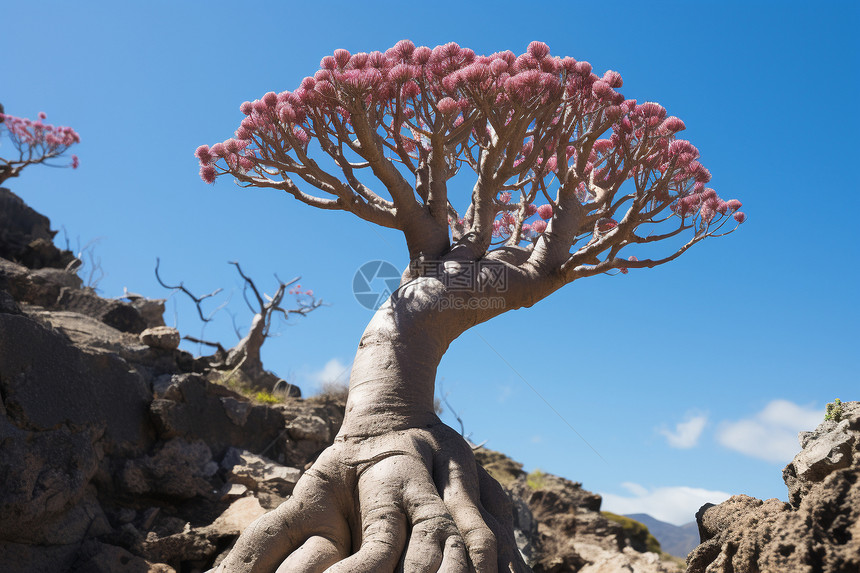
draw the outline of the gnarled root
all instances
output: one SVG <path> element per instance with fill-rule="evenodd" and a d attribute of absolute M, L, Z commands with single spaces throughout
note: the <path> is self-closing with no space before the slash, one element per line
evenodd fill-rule
<path fill-rule="evenodd" d="M 290 499 L 275 510 L 259 518 L 244 532 L 218 572 L 289 573 L 376 573 L 398 571 L 406 573 L 461 572 L 497 573 L 502 572 L 522 573 L 530 571 L 521 558 L 514 539 L 510 503 L 498 483 L 476 464 L 470 447 L 456 432 L 440 423 L 431 427 L 392 431 L 375 437 L 340 436 L 300 479 Z"/>

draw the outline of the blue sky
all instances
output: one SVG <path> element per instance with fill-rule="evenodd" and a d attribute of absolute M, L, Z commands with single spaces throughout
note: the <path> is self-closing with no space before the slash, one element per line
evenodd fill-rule
<path fill-rule="evenodd" d="M 605 496 L 605 508 L 626 513 L 644 511 L 666 521 L 688 522 L 699 504 L 733 493 L 786 498 L 779 471 L 796 449 L 795 433 L 818 422 L 827 401 L 858 399 L 858 273 L 854 214 L 859 208 L 855 153 L 858 116 L 850 99 L 858 92 L 858 6 L 853 2 L 793 3 L 614 3 L 546 2 L 528 8 L 521 2 L 346 3 L 259 2 L 245 6 L 224 2 L 73 3 L 32 1 L 8 3 L 3 9 L 1 101 L 9 114 L 34 118 L 45 110 L 49 122 L 73 126 L 81 135 L 78 171 L 34 167 L 5 184 L 67 232 L 72 247 L 92 241 L 106 275 L 98 286 L 105 296 L 119 296 L 124 288 L 158 298 L 167 295 L 152 275 L 156 257 L 161 257 L 163 276 L 201 293 L 223 286 L 241 326 L 249 322 L 230 260 L 238 260 L 263 288 L 273 289 L 272 275 L 295 277 L 331 305 L 285 327 L 265 347 L 265 366 L 302 386 L 306 394 L 347 368 L 370 314 L 351 293 L 353 275 L 364 261 L 386 260 L 401 268 L 407 263 L 402 237 L 339 213 L 316 211 L 274 191 L 243 190 L 224 179 L 209 187 L 198 178 L 194 148 L 230 137 L 241 119 L 238 104 L 268 92 L 295 88 L 335 48 L 360 51 L 385 50 L 403 37 L 428 46 L 454 41 L 481 54 L 510 49 L 521 54 L 532 39 L 547 42 L 555 54 L 590 61 L 598 74 L 610 68 L 623 74 L 625 96 L 659 102 L 688 125 L 685 135 L 699 148 L 720 196 L 741 198 L 749 221 L 732 236 L 703 242 L 669 266 L 577 281 L 532 308 L 511 312 L 466 333 L 453 344 L 438 373 L 471 438 L 524 463 L 574 480 Z M 201 326 L 185 299 L 170 299 L 165 319 L 190 335 L 201 335 Z M 230 317 L 222 311 L 203 334 L 233 344 Z M 4 138 L 0 155 L 12 151 Z"/>

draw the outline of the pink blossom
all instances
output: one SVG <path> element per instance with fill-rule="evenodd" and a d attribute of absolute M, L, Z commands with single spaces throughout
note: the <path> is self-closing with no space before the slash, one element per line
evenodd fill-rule
<path fill-rule="evenodd" d="M 527 204 L 525 210 L 525 214 L 526 218 L 533 216 L 537 211 L 537 207 L 530 203 L 531 204 Z"/>
<path fill-rule="evenodd" d="M 253 169 L 254 164 L 250 157 L 246 156 L 240 156 L 238 159 L 238 165 L 245 173 Z"/>
<path fill-rule="evenodd" d="M 349 61 L 348 66 L 353 69 L 364 69 L 368 65 L 369 59 L 369 54 L 362 52 L 354 54 L 350 57 Z"/>
<path fill-rule="evenodd" d="M 215 143 L 210 149 L 210 153 L 215 157 L 226 157 L 226 151 L 225 147 L 223 143 Z"/>
<path fill-rule="evenodd" d="M 508 67 L 507 62 L 501 59 L 493 60 L 489 67 L 493 75 L 498 76 L 507 71 Z"/>
<path fill-rule="evenodd" d="M 742 203 L 738 200 L 736 199 L 732 199 L 727 202 L 727 204 L 729 209 L 733 211 L 736 211 L 742 207 Z"/>
<path fill-rule="evenodd" d="M 602 79 L 605 82 L 612 88 L 619 88 L 623 86 L 623 81 L 621 75 L 616 71 L 611 70 L 607 70 L 604 75 Z"/>
<path fill-rule="evenodd" d="M 680 119 L 674 116 L 670 116 L 664 120 L 660 127 L 661 130 L 667 133 L 676 133 L 682 131 L 686 128 L 684 122 Z"/>
<path fill-rule="evenodd" d="M 412 66 L 403 63 L 395 65 L 389 72 L 387 77 L 390 79 L 399 82 L 404 82 L 411 79 L 417 75 Z"/>
<path fill-rule="evenodd" d="M 591 73 L 592 67 L 590 63 L 586 61 L 580 61 L 575 63 L 575 69 L 577 73 L 581 75 L 586 76 Z"/>
<path fill-rule="evenodd" d="M 613 142 L 607 139 L 600 139 L 594 143 L 592 149 L 599 153 L 605 153 L 613 149 Z"/>
<path fill-rule="evenodd" d="M 73 154 L 71 157 L 71 164 L 70 164 L 73 169 L 77 169 L 79 166 L 79 160 L 78 156 Z"/>
<path fill-rule="evenodd" d="M 422 46 L 415 49 L 412 54 L 412 62 L 417 65 L 425 65 L 429 60 L 432 54 L 432 50 L 428 47 Z"/>
<path fill-rule="evenodd" d="M 493 221 L 493 230 L 492 235 L 497 238 L 502 236 L 501 235 L 501 221 L 497 219 Z"/>
<path fill-rule="evenodd" d="M 413 98 L 417 96 L 421 93 L 421 89 L 417 82 L 413 81 L 408 81 L 402 86 L 401 91 L 401 98 L 405 100 Z"/>
<path fill-rule="evenodd" d="M 547 226 L 547 222 L 543 220 L 539 220 L 532 223 L 531 227 L 534 232 L 538 234 L 542 233 L 546 230 Z"/>
<path fill-rule="evenodd" d="M 195 154 L 201 164 L 207 164 L 212 163 L 213 159 L 212 155 L 210 154 L 210 150 L 208 145 L 201 145 L 196 149 Z"/>
<path fill-rule="evenodd" d="M 251 114 L 253 110 L 253 106 L 251 102 L 247 101 L 244 101 L 240 106 L 240 112 L 247 116 Z"/>
<path fill-rule="evenodd" d="M 744 223 L 746 219 L 746 217 L 745 213 L 744 213 L 740 211 L 734 213 L 733 217 L 735 221 L 737 221 L 740 225 L 740 223 Z"/>
<path fill-rule="evenodd" d="M 669 146 L 669 152 L 670 156 L 678 156 L 683 154 L 687 154 L 691 156 L 691 159 L 696 159 L 699 155 L 698 151 L 688 140 L 674 140 Z"/>
<path fill-rule="evenodd" d="M 351 56 L 350 52 L 344 49 L 336 49 L 333 54 L 334 59 L 338 67 L 343 68 L 347 65 Z"/>
<path fill-rule="evenodd" d="M 608 83 L 601 80 L 599 80 L 592 85 L 592 90 L 595 96 L 601 99 L 604 99 L 609 97 L 615 93 Z"/>
<path fill-rule="evenodd" d="M 393 47 L 385 53 L 393 58 L 397 58 L 401 61 L 408 62 L 415 49 L 414 44 L 407 38 L 396 43 L 394 47 Z"/>
<path fill-rule="evenodd" d="M 445 97 L 437 103 L 437 108 L 439 112 L 445 115 L 448 115 L 453 113 L 459 111 L 459 109 L 456 101 L 449 97 Z"/>
<path fill-rule="evenodd" d="M 544 220 L 548 220 L 552 218 L 553 212 L 553 206 L 550 204 L 543 204 L 537 208 L 537 213 L 540 218 Z"/>
<path fill-rule="evenodd" d="M 47 117 L 45 112 L 39 112 L 38 115 L 39 120 L 45 120 L 46 118 Z"/>
<path fill-rule="evenodd" d="M 269 92 L 264 95 L 262 100 L 267 107 L 273 108 L 277 105 L 278 101 L 278 95 L 274 92 Z"/>
<path fill-rule="evenodd" d="M 372 51 L 368 56 L 367 64 L 372 67 L 380 70 L 389 67 L 388 61 L 382 53 L 378 51 Z"/>
<path fill-rule="evenodd" d="M 499 201 L 506 204 L 510 201 L 512 196 L 510 192 L 506 191 L 499 194 Z"/>
<path fill-rule="evenodd" d="M 335 70 L 337 67 L 337 62 L 333 56 L 326 56 L 321 59 L 320 66 L 322 69 L 329 70 Z"/>
<path fill-rule="evenodd" d="M 317 91 L 321 96 L 332 99 L 336 99 L 338 94 L 337 89 L 328 81 L 319 81 L 315 86 L 315 91 Z"/>
<path fill-rule="evenodd" d="M 307 145 L 310 141 L 310 137 L 306 131 L 302 128 L 296 127 L 293 131 L 294 135 L 302 145 Z"/>
<path fill-rule="evenodd" d="M 542 42 L 536 41 L 532 41 L 529 45 L 527 49 L 528 54 L 537 59 L 540 60 L 544 58 L 549 55 L 550 51 L 548 45 Z"/>
<path fill-rule="evenodd" d="M 214 165 L 203 165 L 200 170 L 200 175 L 203 181 L 210 184 L 214 182 L 216 178 L 217 172 Z"/>
<path fill-rule="evenodd" d="M 658 123 L 664 119 L 666 115 L 666 110 L 662 106 L 655 102 L 646 102 L 636 107 L 635 112 L 643 117 L 656 119 Z"/>

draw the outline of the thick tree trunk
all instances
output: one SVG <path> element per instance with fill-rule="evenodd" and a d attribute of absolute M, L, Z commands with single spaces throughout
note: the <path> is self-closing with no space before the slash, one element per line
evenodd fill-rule
<path fill-rule="evenodd" d="M 499 485 L 475 461 L 471 449 L 457 432 L 441 423 L 434 410 L 434 386 L 437 367 L 449 344 L 467 328 L 507 309 L 463 303 L 487 295 L 449 289 L 438 279 L 422 277 L 405 283 L 374 316 L 363 335 L 354 361 L 344 422 L 335 442 L 302 477 L 289 501 L 253 524 L 242 536 L 219 570 L 251 572 L 408 572 L 528 572 L 514 541 L 510 503 Z"/>
<path fill-rule="evenodd" d="M 265 324 L 266 318 L 264 314 L 259 313 L 254 316 L 248 333 L 242 340 L 229 350 L 226 362 L 229 367 L 239 367 L 251 376 L 261 373 L 263 370 L 260 352 L 265 339 Z"/>

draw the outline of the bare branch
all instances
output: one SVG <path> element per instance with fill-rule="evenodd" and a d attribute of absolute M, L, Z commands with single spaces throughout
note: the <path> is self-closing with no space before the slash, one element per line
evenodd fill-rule
<path fill-rule="evenodd" d="M 212 315 L 208 318 L 204 316 L 201 305 L 203 301 L 216 295 L 224 289 L 219 288 L 208 294 L 198 297 L 196 296 L 187 289 L 181 281 L 178 285 L 172 286 L 167 284 L 160 278 L 159 271 L 160 260 L 158 257 L 155 269 L 155 275 L 160 285 L 165 288 L 171 290 L 183 292 L 185 294 L 194 302 L 201 320 L 205 323 L 212 320 Z"/>

